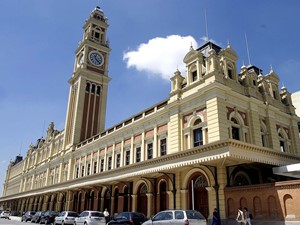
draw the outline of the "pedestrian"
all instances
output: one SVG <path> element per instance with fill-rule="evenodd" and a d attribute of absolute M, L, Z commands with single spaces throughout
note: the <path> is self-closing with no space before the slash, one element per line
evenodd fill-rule
<path fill-rule="evenodd" d="M 217 208 L 215 208 L 213 214 L 212 225 L 220 225 L 220 219 L 219 214 Z"/>
<path fill-rule="evenodd" d="M 105 218 L 106 223 L 110 222 L 109 221 L 109 215 L 110 215 L 108 211 L 107 212 L 107 208 L 106 207 L 103 213 Z"/>
<path fill-rule="evenodd" d="M 247 225 L 251 225 L 251 218 L 250 213 L 246 207 L 244 207 L 244 211 L 245 223 Z"/>
<path fill-rule="evenodd" d="M 245 224 L 244 213 L 241 208 L 238 208 L 238 212 L 236 220 L 238 224 L 242 224 L 241 225 Z"/>

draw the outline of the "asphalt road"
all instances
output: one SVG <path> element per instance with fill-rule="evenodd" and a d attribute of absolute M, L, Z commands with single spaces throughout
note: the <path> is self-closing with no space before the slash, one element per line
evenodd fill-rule
<path fill-rule="evenodd" d="M 23 225 L 27 224 L 25 222 L 21 222 L 20 219 L 21 218 L 13 218 L 9 220 L 8 219 L 0 218 L 0 225 L 11 225 L 9 224 L 18 225 Z M 28 224 L 29 225 L 29 224 L 33 225 L 34 223 L 27 222 Z"/>

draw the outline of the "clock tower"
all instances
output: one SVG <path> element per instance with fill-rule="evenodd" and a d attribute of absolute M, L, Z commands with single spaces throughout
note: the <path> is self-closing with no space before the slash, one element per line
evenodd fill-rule
<path fill-rule="evenodd" d="M 65 129 L 65 147 L 66 149 L 83 141 L 104 130 L 105 126 L 106 104 L 107 99 L 108 83 L 112 79 L 108 77 L 108 64 L 110 48 L 106 35 L 108 24 L 107 18 L 104 17 L 104 14 L 100 7 L 96 7 L 92 12 L 89 19 L 87 19 L 83 27 L 84 32 L 83 37 L 76 50 L 74 68 L 73 74 L 69 81 L 70 87 Z"/>

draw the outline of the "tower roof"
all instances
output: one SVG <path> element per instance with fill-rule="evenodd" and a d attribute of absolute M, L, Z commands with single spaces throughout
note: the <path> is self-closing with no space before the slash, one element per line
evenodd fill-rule
<path fill-rule="evenodd" d="M 199 51 L 206 57 L 208 56 L 208 53 L 210 49 L 216 50 L 214 51 L 218 54 L 221 50 L 222 48 L 219 46 L 210 41 L 209 41 L 203 45 L 196 50 Z"/>

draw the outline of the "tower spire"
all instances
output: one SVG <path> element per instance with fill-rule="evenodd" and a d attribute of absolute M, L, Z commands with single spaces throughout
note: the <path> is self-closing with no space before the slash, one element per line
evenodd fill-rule
<path fill-rule="evenodd" d="M 206 34 L 206 42 L 210 41 L 209 40 L 208 31 L 208 25 L 207 18 L 206 9 L 205 11 L 205 20 Z"/>
<path fill-rule="evenodd" d="M 251 64 L 250 55 L 249 50 L 247 36 L 245 31 L 245 39 L 247 52 L 249 67 Z"/>

